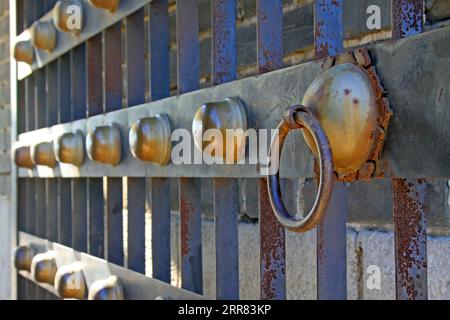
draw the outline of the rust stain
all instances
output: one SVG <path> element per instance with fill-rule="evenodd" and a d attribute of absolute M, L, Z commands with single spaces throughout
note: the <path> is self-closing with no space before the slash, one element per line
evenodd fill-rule
<path fill-rule="evenodd" d="M 262 268 L 261 281 L 261 294 L 262 298 L 271 300 L 276 298 L 277 290 L 277 285 L 279 285 L 285 281 L 285 238 L 284 229 L 278 222 L 270 204 L 267 186 L 267 182 L 265 178 L 261 178 L 259 181 L 260 189 L 260 210 L 261 214 L 260 227 L 261 253 L 261 264 Z"/>
<path fill-rule="evenodd" d="M 397 178 L 393 179 L 394 211 L 394 220 L 396 231 L 395 237 L 396 249 L 397 275 L 397 285 L 400 285 L 406 292 L 408 299 L 416 299 L 422 295 L 417 286 L 422 270 L 427 268 L 426 243 L 426 230 L 425 213 L 427 209 L 427 201 L 418 197 L 419 193 L 415 189 L 421 185 L 427 182 L 423 179 L 418 179 L 416 186 L 405 179 Z"/>
<path fill-rule="evenodd" d="M 181 253 L 182 257 L 188 256 L 190 251 L 190 243 L 191 237 L 190 230 L 191 220 L 193 219 L 194 211 L 194 207 L 191 202 L 187 200 L 183 193 L 180 196 L 180 226 L 181 248 Z"/>

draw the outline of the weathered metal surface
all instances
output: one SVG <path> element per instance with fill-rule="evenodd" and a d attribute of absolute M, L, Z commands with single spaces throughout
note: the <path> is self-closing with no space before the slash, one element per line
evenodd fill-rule
<path fill-rule="evenodd" d="M 111 12 L 115 12 L 118 8 L 120 4 L 121 1 L 119 0 L 89 0 L 89 3 L 93 6 L 97 8 L 98 8 L 110 11 Z"/>
<path fill-rule="evenodd" d="M 58 293 L 61 298 L 70 299 L 76 299 L 81 300 L 86 298 L 88 292 L 85 278 L 83 272 L 83 264 L 79 262 L 75 262 L 75 263 L 59 267 L 55 275 L 54 286 Z"/>
<path fill-rule="evenodd" d="M 22 270 L 30 272 L 31 270 L 31 266 L 32 260 L 35 254 L 35 253 L 32 247 L 28 246 L 20 246 L 15 250 L 14 255 L 14 264 L 16 269 L 18 270 Z"/>
<path fill-rule="evenodd" d="M 90 39 L 86 43 L 86 79 L 87 115 L 90 116 L 98 115 L 103 113 L 103 73 L 102 62 L 103 50 L 102 35 L 100 34 Z M 100 257 L 104 257 L 104 209 L 103 186 L 103 178 L 90 178 L 87 182 L 88 222 L 87 220 L 88 243 L 87 252 L 92 255 Z"/>
<path fill-rule="evenodd" d="M 317 228 L 317 298 L 320 300 L 326 300 L 347 299 L 347 283 L 346 279 L 347 273 L 346 248 L 346 225 L 348 210 L 348 190 L 345 184 L 339 182 L 334 184 L 333 190 L 325 213 Z M 324 63 L 325 65 L 331 61 L 330 57 L 336 56 L 342 53 L 344 37 L 343 34 L 343 1 L 327 0 L 317 0 L 315 4 L 315 58 L 325 58 Z M 316 168 L 318 162 L 320 170 L 326 170 L 323 163 L 316 161 Z M 318 189 L 321 190 L 320 181 Z"/>
<path fill-rule="evenodd" d="M 247 129 L 247 117 L 244 105 L 238 98 L 227 98 L 222 101 L 207 102 L 199 107 L 193 118 L 192 127 L 192 133 L 196 148 L 205 155 L 213 159 L 218 159 L 227 163 L 236 163 L 245 156 L 246 139 L 245 132 Z M 221 133 L 222 139 L 215 138 L 213 141 L 206 141 L 206 138 L 208 130 L 216 130 Z M 235 132 L 231 141 L 228 140 L 227 129 L 232 130 L 242 130 Z"/>
<path fill-rule="evenodd" d="M 315 18 L 314 23 L 315 47 L 315 57 L 319 59 L 329 56 L 335 56 L 343 51 L 344 30 L 343 27 L 343 0 L 315 0 L 314 15 Z"/>
<path fill-rule="evenodd" d="M 201 193 L 201 179 L 179 178 L 179 185 L 180 236 L 181 260 L 181 274 L 182 288 L 201 294 L 203 290 L 202 245 L 201 214 L 202 214 Z M 177 28 L 177 47 L 178 83 L 177 83 L 178 95 L 199 89 L 199 79 L 200 51 L 198 38 L 199 36 L 199 23 L 198 0 L 190 0 L 177 2 L 176 20 Z M 169 78 L 169 74 L 165 74 L 165 78 L 168 86 Z M 166 59 L 170 53 L 167 50 Z"/>
<path fill-rule="evenodd" d="M 120 128 L 114 123 L 109 125 L 96 127 L 89 131 L 86 137 L 86 148 L 88 157 L 93 161 L 113 166 L 117 166 L 121 162 L 122 145 Z"/>
<path fill-rule="evenodd" d="M 285 237 L 285 230 L 277 220 L 271 207 L 267 187 L 267 182 L 265 178 L 258 179 L 258 189 L 259 199 L 258 203 L 260 238 L 260 298 L 269 300 L 282 299 L 286 299 L 286 260 Z M 279 0 L 274 1 L 266 0 L 258 0 L 257 5 L 257 57 L 258 73 L 261 74 L 279 69 L 283 66 L 283 1 Z M 250 205 L 248 201 L 246 202 L 248 213 Z M 247 180 L 247 189 L 249 189 L 249 185 Z"/>
<path fill-rule="evenodd" d="M 16 148 L 14 152 L 14 159 L 15 163 L 18 167 L 29 168 L 33 168 L 34 164 L 34 163 L 31 156 L 31 147 L 29 146 L 24 146 L 22 147 Z"/>
<path fill-rule="evenodd" d="M 365 179 L 372 176 L 375 169 L 374 163 L 381 153 L 386 131 L 391 114 L 387 101 L 382 95 L 383 89 L 380 85 L 373 67 L 367 70 L 370 66 L 370 55 L 365 51 L 358 49 L 354 55 L 340 55 L 337 60 L 347 58 L 347 60 L 328 69 L 319 75 L 309 87 L 302 101 L 303 105 L 309 108 L 322 125 L 325 132 L 329 138 L 333 155 L 334 169 L 340 179 L 344 181 L 352 181 L 358 179 Z M 313 138 L 307 130 L 301 130 L 311 151 L 317 155 L 317 149 Z M 357 58 L 362 65 L 355 65 Z"/>
<path fill-rule="evenodd" d="M 166 165 L 170 160 L 172 147 L 171 138 L 171 131 L 172 133 L 169 117 L 165 114 L 157 114 L 156 116 L 140 119 L 132 125 L 129 134 L 129 145 L 132 153 L 138 160 L 152 162 L 161 165 Z"/>
<path fill-rule="evenodd" d="M 32 72 L 41 68 L 89 39 L 103 30 L 115 24 L 150 2 L 152 0 L 143 0 L 121 1 L 120 5 L 114 13 L 106 10 L 93 9 L 87 0 L 81 0 L 85 9 L 85 16 L 83 29 L 76 38 L 72 33 L 61 32 L 57 32 L 57 44 L 55 48 L 52 52 L 36 49 L 34 53 L 35 58 L 31 66 L 21 63 L 19 65 L 18 80 L 22 79 L 26 77 Z M 30 30 L 24 30 L 17 38 L 18 41 L 25 41 L 30 39 Z M 39 19 L 41 21 L 53 21 L 53 12 L 50 11 Z M 29 24 L 24 26 L 27 28 L 31 25 Z M 33 16 L 31 22 L 35 21 Z"/>
<path fill-rule="evenodd" d="M 143 71 L 145 63 L 144 56 L 144 9 L 141 9 L 126 18 L 126 36 L 125 40 L 127 76 L 126 78 L 127 86 L 127 107 L 145 102 L 145 75 Z M 128 248 L 127 257 L 127 267 L 133 270 L 141 273 L 145 273 L 145 190 L 146 178 L 138 177 L 126 178 L 127 186 L 128 230 L 130 230 L 127 237 Z"/>
<path fill-rule="evenodd" d="M 399 39 L 404 38 L 418 34 L 423 31 L 424 19 L 424 0 L 393 0 L 392 5 L 392 35 L 393 39 Z"/>
<path fill-rule="evenodd" d="M 238 234 L 238 213 L 239 209 L 238 186 L 236 179 L 215 178 L 213 181 L 215 225 L 215 241 L 216 263 L 216 298 L 221 300 L 238 299 L 239 295 L 239 291 Z"/>
<path fill-rule="evenodd" d="M 83 28 L 84 24 L 85 14 L 85 9 L 82 0 L 61 0 L 56 2 L 52 11 L 53 17 L 53 21 L 55 26 L 59 31 L 71 33 L 76 36 L 80 33 Z M 78 21 L 74 21 L 74 14 L 80 14 L 77 17 Z M 74 22 L 79 22 L 79 25 L 78 25 Z M 78 11 L 74 9 L 78 7 Z"/>
<path fill-rule="evenodd" d="M 426 217 L 429 207 L 427 189 L 427 181 L 424 179 L 414 180 L 416 179 L 392 179 L 393 187 L 393 210 L 395 229 L 395 242 L 396 250 L 395 254 L 396 262 L 396 295 L 397 299 L 422 300 L 428 298 L 427 281 L 427 226 Z"/>
<path fill-rule="evenodd" d="M 78 167 L 82 165 L 84 160 L 84 141 L 83 136 L 81 132 L 77 132 L 75 133 L 66 133 L 62 135 L 57 138 L 54 144 L 54 150 L 55 156 L 57 161 L 71 164 Z"/>
<path fill-rule="evenodd" d="M 422 300 L 428 298 L 427 281 L 427 232 L 426 213 L 429 207 L 427 186 L 427 182 L 423 179 L 402 179 L 394 178 L 392 182 L 393 194 L 393 210 L 395 233 L 396 280 L 396 298 L 403 300 Z M 424 1 L 412 0 L 414 1 L 394 0 L 392 6 L 392 30 L 394 39 L 404 38 L 416 35 L 423 31 L 424 15 Z M 427 81 L 423 77 L 420 81 Z"/>
<path fill-rule="evenodd" d="M 376 175 L 406 177 L 450 177 L 450 169 L 447 164 L 450 157 L 449 139 L 450 128 L 444 124 L 450 116 L 446 103 L 450 98 L 450 93 L 443 87 L 447 75 L 444 71 L 450 64 L 446 57 L 450 51 L 450 35 L 448 27 L 392 43 L 390 42 L 381 43 L 368 48 L 370 52 L 389 99 L 391 107 L 396 115 L 391 121 L 384 148 L 379 161 L 375 165 Z M 193 116 L 198 107 L 207 101 L 221 100 L 229 96 L 238 96 L 246 105 L 250 121 L 249 127 L 275 128 L 285 109 L 294 102 L 300 101 L 307 88 L 320 71 L 320 62 L 311 62 L 258 76 L 200 90 L 196 92 L 152 102 L 126 110 L 120 110 L 86 120 L 52 128 L 51 132 L 46 129 L 19 135 L 22 145 L 40 140 L 44 141 L 54 135 L 79 129 L 83 131 L 96 126 L 113 122 L 119 123 L 122 132 L 127 132 L 131 124 L 140 118 L 163 112 L 170 116 L 174 129 L 183 128 L 190 130 Z M 216 165 L 174 165 L 170 163 L 166 168 L 155 165 L 140 163 L 127 151 L 120 165 L 115 168 L 110 168 L 87 161 L 79 170 L 70 169 L 60 164 L 56 170 L 39 169 L 39 175 L 44 176 L 62 175 L 75 177 L 80 176 L 118 176 L 215 177 L 259 177 L 257 166 L 248 164 L 236 166 Z M 282 156 L 281 177 L 312 177 L 312 169 L 313 163 L 310 151 L 302 147 L 303 143 L 298 139 L 299 147 L 293 150 L 293 156 Z M 21 169 L 19 172 L 21 177 L 37 175 L 38 170 L 30 171 Z M 424 80 L 421 86 L 411 79 L 411 73 L 415 78 Z M 424 106 L 432 106 L 423 114 Z M 421 118 L 420 125 L 413 125 L 417 120 Z M 123 146 L 126 151 L 129 147 L 127 141 Z M 293 159 L 303 159 L 299 163 Z M 411 55 L 414 50 L 419 54 Z M 269 116 L 268 110 L 272 110 Z"/>
<path fill-rule="evenodd" d="M 88 218 L 87 213 L 87 179 L 80 178 L 72 180 L 72 238 L 72 245 L 75 250 L 82 252 L 87 252 L 87 246 L 88 242 L 87 235 Z M 86 117 L 86 48 L 85 44 L 83 44 L 71 51 L 71 100 L 72 120 L 78 120 Z"/>
<path fill-rule="evenodd" d="M 31 157 L 33 161 L 34 164 L 37 165 L 46 166 L 52 168 L 56 166 L 56 160 L 53 147 L 53 142 L 42 142 L 31 146 Z"/>
<path fill-rule="evenodd" d="M 104 31 L 104 65 L 109 67 L 105 68 L 104 84 L 105 112 L 121 109 L 123 104 L 122 100 L 123 96 L 122 81 L 123 77 L 122 66 L 122 48 L 123 44 L 122 33 L 122 23 L 118 22 Z M 105 198 L 106 206 L 105 224 L 106 226 L 106 259 L 109 261 L 118 265 L 124 265 L 123 230 L 123 188 L 122 177 L 116 178 L 106 178 L 105 186 L 106 190 Z"/>
<path fill-rule="evenodd" d="M 30 30 L 32 43 L 37 49 L 45 50 L 50 52 L 54 50 L 56 46 L 57 40 L 57 31 L 52 21 L 36 21 L 32 26 Z"/>
<path fill-rule="evenodd" d="M 32 64 L 34 59 L 34 50 L 32 42 L 28 40 L 26 41 L 21 41 L 17 42 L 14 48 L 14 59 L 15 59 L 20 62 L 24 62 L 28 64 Z"/>
<path fill-rule="evenodd" d="M 109 279 L 112 276 L 116 276 L 120 281 L 123 287 L 124 298 L 128 300 L 153 300 L 159 296 L 169 296 L 175 300 L 196 300 L 204 298 L 197 294 L 178 288 L 172 286 L 159 280 L 153 279 L 144 275 L 116 265 L 94 256 L 89 255 L 76 251 L 69 247 L 63 246 L 49 241 L 23 232 L 19 232 L 19 246 L 31 245 L 36 253 L 44 253 L 50 250 L 54 251 L 56 265 L 59 268 L 67 264 L 71 264 L 77 262 L 83 263 L 83 271 L 86 281 L 87 287 L 92 288 L 96 281 Z M 57 293 L 53 286 L 34 282 L 41 287 L 57 295 Z M 32 281 L 35 281 L 27 271 L 21 271 L 20 275 Z"/>
<path fill-rule="evenodd" d="M 214 206 L 215 230 L 216 274 L 216 298 L 221 300 L 236 299 L 239 297 L 239 262 L 238 239 L 238 219 L 239 207 L 238 184 L 236 179 L 231 179 L 215 178 L 213 182 Z M 212 20 L 212 83 L 216 85 L 236 80 L 237 72 L 236 29 L 236 0 L 213 0 L 211 4 Z"/>
<path fill-rule="evenodd" d="M 336 182 L 333 188 L 333 192 L 324 218 L 317 229 L 317 298 L 321 300 L 343 300 L 347 299 L 347 266 L 346 243 L 346 226 L 348 207 L 348 187 L 342 182 Z"/>
<path fill-rule="evenodd" d="M 333 156 L 328 138 L 319 121 L 315 118 L 310 110 L 303 106 L 294 106 L 287 110 L 284 117 L 278 128 L 278 134 L 273 138 L 269 154 L 269 158 L 273 158 L 275 150 L 281 153 L 287 136 L 290 130 L 302 128 L 308 130 L 316 144 L 319 171 L 319 181 L 318 192 L 312 208 L 304 218 L 299 220 L 295 218 L 295 215 L 288 212 L 282 198 L 281 186 L 280 182 L 279 171 L 268 176 L 268 189 L 270 202 L 279 222 L 291 231 L 300 232 L 306 232 L 316 227 L 323 219 L 327 209 L 333 190 L 333 181 L 335 177 L 333 170 Z M 275 162 L 276 158 L 269 161 Z"/>
<path fill-rule="evenodd" d="M 56 272 L 57 272 L 57 267 L 55 259 L 55 251 L 48 251 L 44 253 L 39 253 L 34 256 L 32 260 L 31 269 L 31 275 L 37 282 L 41 282 L 53 285 Z"/>

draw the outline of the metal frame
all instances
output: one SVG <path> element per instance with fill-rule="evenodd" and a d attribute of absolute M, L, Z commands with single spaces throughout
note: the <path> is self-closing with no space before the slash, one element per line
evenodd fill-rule
<path fill-rule="evenodd" d="M 32 169 L 12 170 L 12 230 L 16 230 L 15 220 L 18 216 L 19 244 L 31 244 L 41 251 L 54 248 L 87 264 L 87 278 L 98 280 L 98 276 L 118 275 L 124 284 L 127 299 L 153 299 L 161 295 L 179 299 L 198 299 L 202 293 L 201 197 L 200 192 L 201 178 L 213 178 L 216 256 L 216 298 L 221 299 L 239 299 L 238 221 L 239 205 L 237 178 L 259 178 L 259 199 L 261 271 L 260 294 L 262 299 L 286 299 L 286 274 L 285 231 L 276 220 L 269 202 L 265 180 L 260 174 L 258 165 L 152 165 L 135 159 L 129 150 L 128 133 L 131 124 L 141 118 L 163 113 L 169 116 L 173 128 L 191 129 L 193 116 L 201 104 L 237 96 L 246 106 L 250 128 L 275 129 L 286 108 L 299 102 L 309 85 L 329 59 L 343 52 L 342 0 L 317 0 L 315 4 L 315 56 L 318 60 L 279 70 L 282 66 L 282 1 L 257 0 L 258 56 L 258 76 L 237 80 L 236 35 L 236 0 L 212 0 L 212 88 L 199 89 L 198 0 L 184 0 L 177 5 L 178 97 L 169 97 L 169 55 L 168 0 L 122 1 L 118 11 L 112 13 L 97 9 L 86 10 L 86 24 L 80 36 L 58 33 L 57 49 L 51 53 L 37 52 L 37 61 L 25 72 L 16 72 L 16 63 L 12 60 L 12 140 L 14 148 L 52 140 L 63 133 L 79 130 L 85 134 L 96 126 L 116 123 L 121 130 L 123 161 L 116 167 L 95 163 L 88 158 L 80 168 L 61 163 L 54 169 L 42 166 Z M 426 184 L 419 180 L 409 181 L 411 190 L 404 189 L 406 180 L 397 178 L 450 177 L 450 156 L 448 111 L 431 108 L 424 111 L 424 106 L 449 97 L 438 84 L 449 76 L 445 72 L 450 66 L 447 49 L 439 45 L 450 40 L 450 27 L 414 36 L 399 31 L 405 22 L 403 0 L 394 2 L 394 38 L 412 36 L 395 42 L 390 41 L 367 46 L 395 113 L 381 159 L 377 161 L 374 177 L 394 177 L 394 222 L 396 227 L 397 295 L 399 299 L 426 298 L 426 231 Z M 325 217 L 317 231 L 318 269 L 318 299 L 346 299 L 346 217 L 348 201 L 347 185 L 337 183 Z M 182 290 L 170 285 L 170 177 L 179 178 L 180 234 Z M 313 158 L 297 131 L 290 135 L 296 146 L 282 156 L 281 177 L 314 177 Z M 11 32 L 27 27 L 43 13 L 43 7 L 29 2 L 30 6 L 16 6 L 16 0 L 10 0 L 13 26 Z M 19 298 L 51 298 L 52 287 L 35 283 L 26 272 L 21 271 L 18 283 Z M 152 278 L 145 277 L 145 210 L 151 211 L 152 245 Z M 122 235 L 122 199 L 126 199 L 128 214 L 127 252 L 115 236 Z M 433 74 L 423 92 L 410 78 L 412 69 L 417 79 Z M 419 240 L 418 257 L 406 257 L 413 265 L 405 267 L 405 253 Z M 417 7 L 414 12 L 417 24 L 423 17 L 423 8 Z M 147 38 L 144 17 L 146 4 L 150 17 Z M 127 83 L 126 106 L 122 106 L 123 80 Z M 410 123 L 419 119 L 422 125 L 412 128 Z M 122 62 L 127 69 L 126 80 L 122 72 Z M 144 71 L 150 65 L 148 84 Z M 411 228 L 401 228 L 411 221 L 415 223 Z M 17 39 L 29 37 L 26 30 Z M 151 96 L 146 100 L 145 93 L 149 87 Z M 147 52 L 152 59 L 145 62 Z M 51 18 L 48 12 L 42 19 Z M 127 54 L 122 57 L 122 46 Z M 419 48 L 419 54 L 410 55 Z"/>

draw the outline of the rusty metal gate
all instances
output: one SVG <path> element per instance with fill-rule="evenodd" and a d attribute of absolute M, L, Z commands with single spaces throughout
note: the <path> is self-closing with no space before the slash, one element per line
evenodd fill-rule
<path fill-rule="evenodd" d="M 260 299 L 286 299 L 286 265 L 285 232 L 304 231 L 317 227 L 317 298 L 322 299 L 347 299 L 346 230 L 349 182 L 384 177 L 392 178 L 396 263 L 396 294 L 398 299 L 427 299 L 427 177 L 450 177 L 448 110 L 433 108 L 436 90 L 441 90 L 443 101 L 450 101 L 449 91 L 428 77 L 429 97 L 415 94 L 427 74 L 432 73 L 440 80 L 450 67 L 450 48 L 441 44 L 450 40 L 449 27 L 424 32 L 424 1 L 392 0 L 392 39 L 362 48 L 344 49 L 343 28 L 343 0 L 318 0 L 314 2 L 315 60 L 283 69 L 283 0 L 257 0 L 257 76 L 237 79 L 236 36 L 236 0 L 211 0 L 212 43 L 211 48 L 212 86 L 200 88 L 199 14 L 197 0 L 176 0 L 177 76 L 177 95 L 170 93 L 168 0 L 19 0 L 12 1 L 11 14 L 17 26 L 14 53 L 17 77 L 12 96 L 14 157 L 17 170 L 12 179 L 17 192 L 12 214 L 17 214 L 18 246 L 15 252 L 18 298 L 135 299 L 202 299 L 203 287 L 200 183 L 206 178 L 212 178 L 214 202 L 216 290 L 218 299 L 239 299 L 238 249 L 238 178 L 259 178 Z M 301 136 L 294 136 L 296 147 L 282 154 L 280 176 L 318 178 L 318 196 L 311 213 L 302 221 L 290 215 L 282 202 L 278 172 L 266 177 L 261 174 L 261 164 L 175 164 L 170 161 L 170 132 L 180 128 L 190 131 L 205 127 L 228 128 L 278 129 L 281 143 L 290 130 L 300 128 L 317 157 L 312 154 Z M 171 206 L 169 178 L 177 178 L 179 188 L 181 288 L 171 286 L 170 226 Z M 146 205 L 151 213 L 151 278 L 145 276 L 146 248 Z M 350 118 L 345 127 L 339 127 L 335 120 L 343 115 L 325 107 L 345 100 L 344 115 Z M 354 143 L 362 162 L 348 165 L 348 153 L 339 153 Z M 357 129 L 359 122 L 370 123 L 370 131 Z M 331 88 L 344 89 L 333 97 Z M 368 95 L 351 90 L 368 90 Z"/>

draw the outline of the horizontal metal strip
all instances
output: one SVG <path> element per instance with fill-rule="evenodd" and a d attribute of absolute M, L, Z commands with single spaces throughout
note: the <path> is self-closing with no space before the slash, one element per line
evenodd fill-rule
<path fill-rule="evenodd" d="M 80 0 L 83 4 L 84 24 L 80 34 L 78 35 L 57 31 L 56 48 L 51 52 L 35 48 L 34 52 L 35 56 L 33 64 L 31 66 L 23 62 L 18 62 L 18 79 L 20 80 L 28 76 L 33 72 L 41 68 L 87 40 L 88 39 L 124 18 L 146 5 L 154 0 L 143 0 L 121 1 L 119 6 L 116 11 L 112 12 L 106 10 L 93 7 L 88 0 Z M 16 41 L 26 40 L 30 40 L 30 28 L 29 28 L 16 37 Z M 39 20 L 42 21 L 50 21 L 53 17 L 52 9 Z"/>
<path fill-rule="evenodd" d="M 153 300 L 159 297 L 164 297 L 176 300 L 193 300 L 204 299 L 200 295 L 172 286 L 168 284 L 116 265 L 99 258 L 91 256 L 87 254 L 74 251 L 73 249 L 23 232 L 19 232 L 19 246 L 31 245 L 36 253 L 43 253 L 52 250 L 56 252 L 55 260 L 58 268 L 79 261 L 83 262 L 83 273 L 85 277 L 87 286 L 90 287 L 95 281 L 106 279 L 112 275 L 117 276 L 120 280 L 124 290 L 125 299 L 130 300 Z M 36 282 L 28 272 L 22 271 L 19 273 L 26 278 L 36 283 L 43 288 L 57 295 L 57 293 L 52 286 Z"/>
<path fill-rule="evenodd" d="M 117 122 L 121 129 L 123 161 L 115 167 L 92 162 L 88 158 L 80 168 L 60 163 L 56 169 L 39 166 L 35 170 L 20 169 L 20 177 L 133 176 L 166 177 L 259 177 L 259 166 L 253 164 L 239 165 L 173 165 L 162 166 L 145 163 L 134 158 L 129 149 L 128 134 L 131 124 L 138 119 L 161 113 L 169 115 L 173 128 L 184 128 L 191 131 L 193 118 L 197 109 L 205 102 L 221 100 L 231 96 L 240 98 L 245 104 L 248 116 L 249 128 L 271 129 L 276 128 L 286 107 L 300 103 L 309 85 L 320 72 L 321 61 L 311 62 L 205 89 L 78 121 L 22 134 L 16 146 L 27 145 L 42 141 L 50 141 L 65 132 L 80 130 L 85 133 L 96 126 Z M 450 96 L 448 71 L 450 67 L 450 28 L 443 28 L 396 42 L 389 41 L 369 47 L 371 54 L 394 113 L 390 124 L 382 157 L 377 163 L 377 172 L 384 176 L 407 177 L 450 177 L 450 121 Z M 299 131 L 294 131 L 282 153 L 281 177 L 313 177 L 313 159 Z"/>

